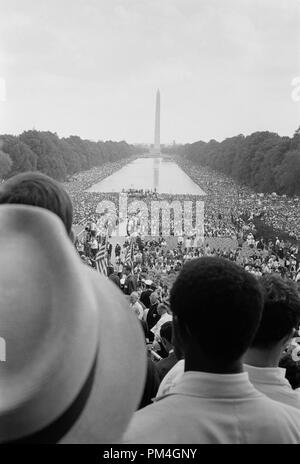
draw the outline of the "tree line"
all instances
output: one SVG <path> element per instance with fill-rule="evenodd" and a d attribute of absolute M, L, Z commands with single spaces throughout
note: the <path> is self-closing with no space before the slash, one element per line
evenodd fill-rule
<path fill-rule="evenodd" d="M 226 139 L 220 143 L 213 139 L 208 142 L 198 141 L 192 144 L 178 145 L 164 149 L 165 152 L 176 153 L 198 165 L 207 166 L 232 178 L 239 183 L 248 185 L 258 193 L 270 193 L 275 192 L 281 195 L 285 194 L 289 196 L 300 195 L 300 126 L 292 137 L 282 137 L 275 133 L 269 132 L 256 132 L 248 136 L 240 135 Z"/>
<path fill-rule="evenodd" d="M 5 179 L 21 172 L 38 170 L 60 181 L 64 181 L 69 176 L 81 171 L 89 169 L 93 167 L 100 166 L 105 163 L 120 160 L 129 157 L 137 152 L 138 148 L 128 144 L 124 141 L 119 142 L 107 141 L 100 141 L 96 142 L 88 140 L 84 140 L 77 136 L 71 136 L 67 138 L 59 138 L 56 133 L 29 130 L 24 132 L 19 136 L 7 135 L 0 136 L 0 176 Z"/>

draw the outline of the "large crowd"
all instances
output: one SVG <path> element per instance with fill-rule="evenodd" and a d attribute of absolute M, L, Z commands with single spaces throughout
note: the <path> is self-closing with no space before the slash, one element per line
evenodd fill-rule
<path fill-rule="evenodd" d="M 282 230 L 289 234 L 286 240 L 280 236 L 281 215 L 271 223 L 270 219 L 277 210 L 269 212 L 263 199 L 260 206 L 241 188 L 207 171 L 194 171 L 193 176 L 207 194 L 203 237 L 196 232 L 188 235 L 165 237 L 159 234 L 151 237 L 139 233 L 138 212 L 132 214 L 132 226 L 123 242 L 115 240 L 109 213 L 97 214 L 88 199 L 95 195 L 82 192 L 99 178 L 97 170 L 75 176 L 66 189 L 52 179 L 39 173 L 26 173 L 13 177 L 0 186 L 0 208 L 1 272 L 0 348 L 6 340 L 10 343 L 7 358 L 1 365 L 0 443 L 162 443 L 173 444 L 196 443 L 300 443 L 300 350 L 299 343 L 300 302 L 299 285 L 300 277 L 298 231 L 282 225 Z M 273 224 L 274 232 L 272 239 L 260 236 L 257 219 Z M 105 244 L 106 278 L 97 271 L 97 257 Z M 120 164 L 105 167 L 105 175 L 112 173 Z M 74 234 L 74 224 L 81 224 L 82 232 Z M 298 199 L 293 199 L 291 204 L 299 206 Z"/>
<path fill-rule="evenodd" d="M 123 252 L 119 257 L 112 252 L 108 255 L 111 264 L 117 264 L 119 269 L 125 264 L 124 259 L 133 240 L 133 252 L 132 263 L 134 271 L 138 278 L 142 272 L 157 281 L 165 281 L 167 276 L 176 274 L 187 260 L 198 257 L 216 255 L 236 262 L 252 273 L 258 276 L 268 273 L 275 272 L 296 281 L 300 281 L 300 232 L 299 228 L 300 208 L 300 201 L 298 197 L 290 198 L 271 195 L 255 194 L 247 188 L 238 185 L 229 179 L 208 169 L 191 166 L 187 160 L 176 159 L 180 165 L 206 193 L 204 200 L 204 235 L 199 237 L 195 225 L 195 207 L 192 216 L 193 226 L 189 234 L 175 234 L 179 227 L 182 229 L 182 219 L 175 216 L 172 208 L 170 214 L 170 237 L 166 238 L 162 235 L 162 221 L 157 222 L 157 236 L 150 236 L 151 230 L 150 217 L 144 222 L 141 218 L 139 207 L 129 213 L 126 231 L 127 239 L 119 244 Z M 100 201 L 107 200 L 115 204 L 115 218 L 119 216 L 118 194 L 114 193 L 103 194 L 82 192 L 95 180 L 97 173 L 91 172 L 86 179 L 85 174 L 81 174 L 80 186 L 77 179 L 74 188 L 71 182 L 69 192 L 73 201 L 75 213 L 74 217 L 84 225 L 93 224 L 99 244 L 106 232 L 107 222 L 114 219 L 110 211 L 100 216 L 94 213 Z M 151 201 L 156 192 L 144 192 L 139 190 L 130 192 L 130 199 L 140 199 L 141 195 L 149 210 Z M 194 202 L 199 198 L 193 195 L 176 195 L 160 194 L 158 200 L 165 200 L 169 203 L 175 200 L 183 201 L 188 199 Z M 87 234 L 81 234 L 78 241 L 81 254 L 90 259 L 89 238 Z M 116 163 L 109 167 L 109 173 L 121 166 Z M 266 236 L 262 225 L 266 224 L 269 229 Z M 109 226 L 109 235 L 113 235 L 114 226 Z"/>
<path fill-rule="evenodd" d="M 81 223 L 91 216 L 95 214 L 97 204 L 103 199 L 103 195 L 95 193 L 87 193 L 86 190 L 94 184 L 102 180 L 112 174 L 123 166 L 128 163 L 129 159 L 123 159 L 113 162 L 107 163 L 100 167 L 95 167 L 89 170 L 78 173 L 72 176 L 63 184 L 65 189 L 71 197 L 73 205 L 74 215 L 73 220 L 75 225 Z M 130 161 L 134 158 L 131 156 Z"/>
<path fill-rule="evenodd" d="M 215 218 L 223 211 L 230 215 L 241 217 L 245 216 L 252 217 L 256 215 L 263 218 L 266 223 L 279 232 L 284 232 L 294 239 L 300 241 L 300 225 L 299 221 L 300 213 L 300 196 L 288 197 L 285 195 L 280 196 L 275 193 L 267 194 L 257 193 L 247 187 L 239 185 L 229 178 L 208 168 L 202 167 L 196 167 L 190 161 L 177 157 L 176 161 L 187 174 L 207 193 L 207 197 L 206 201 L 209 206 L 209 210 L 208 214 Z"/>

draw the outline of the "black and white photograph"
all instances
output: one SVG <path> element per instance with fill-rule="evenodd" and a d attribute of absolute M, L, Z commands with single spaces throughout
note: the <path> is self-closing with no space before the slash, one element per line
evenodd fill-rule
<path fill-rule="evenodd" d="M 300 0 L 0 0 L 0 445 L 29 445 L 80 444 L 97 445 L 97 455 L 85 462 L 200 461 L 202 445 L 300 444 Z"/>

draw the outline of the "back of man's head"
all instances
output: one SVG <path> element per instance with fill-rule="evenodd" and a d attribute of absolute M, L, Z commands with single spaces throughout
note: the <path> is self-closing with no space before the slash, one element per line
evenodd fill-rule
<path fill-rule="evenodd" d="M 225 259 L 214 257 L 204 257 L 192 260 L 185 264 L 171 290 L 171 307 L 174 317 L 175 326 L 179 333 L 180 342 L 186 355 L 192 348 L 198 350 L 209 359 L 215 360 L 219 363 L 233 363 L 241 358 L 249 346 L 253 338 L 261 317 L 263 302 L 262 292 L 258 281 L 241 267 Z"/>
<path fill-rule="evenodd" d="M 166 304 L 164 303 L 159 303 L 157 307 L 157 313 L 161 316 L 166 313 L 168 309 Z"/>
<path fill-rule="evenodd" d="M 68 234 L 70 235 L 72 226 L 73 212 L 72 202 L 68 194 L 60 183 L 49 177 L 39 172 L 26 172 L 13 176 L 1 185 L 0 194 L 0 204 L 20 204 L 36 206 L 50 210 L 55 214 L 60 217 L 64 224 Z"/>
<path fill-rule="evenodd" d="M 130 296 L 130 302 L 133 303 L 137 302 L 139 298 L 139 296 L 137 292 L 135 291 L 131 293 Z"/>
<path fill-rule="evenodd" d="M 171 321 L 167 321 L 161 326 L 160 331 L 160 336 L 161 338 L 166 340 L 170 345 L 172 345 L 173 329 L 173 325 Z"/>
<path fill-rule="evenodd" d="M 283 342 L 293 335 L 293 329 L 298 329 L 300 317 L 300 296 L 296 285 L 290 280 L 283 280 L 278 274 L 263 275 L 260 280 L 264 295 L 264 304 L 262 316 L 258 329 L 252 343 L 252 347 L 264 349 L 267 349 L 272 347 L 282 340 Z"/>
<path fill-rule="evenodd" d="M 157 296 L 156 292 L 152 292 L 150 295 L 150 304 L 153 305 L 157 303 L 158 299 L 158 294 Z"/>

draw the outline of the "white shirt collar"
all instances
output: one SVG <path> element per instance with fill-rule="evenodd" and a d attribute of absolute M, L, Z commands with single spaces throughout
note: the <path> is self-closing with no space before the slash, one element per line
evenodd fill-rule
<path fill-rule="evenodd" d="M 206 398 L 213 398 L 232 399 L 250 397 L 260 397 L 262 394 L 256 390 L 249 380 L 248 373 L 244 372 L 235 374 L 218 374 L 194 371 L 186 371 L 170 393 L 171 394 L 181 394 Z"/>
<path fill-rule="evenodd" d="M 287 379 L 285 378 L 286 370 L 285 368 L 277 367 L 258 367 L 246 364 L 243 365 L 247 373 L 248 371 L 250 381 L 256 383 L 281 384 L 285 384 L 290 385 Z"/>

